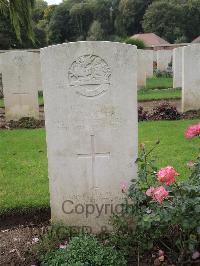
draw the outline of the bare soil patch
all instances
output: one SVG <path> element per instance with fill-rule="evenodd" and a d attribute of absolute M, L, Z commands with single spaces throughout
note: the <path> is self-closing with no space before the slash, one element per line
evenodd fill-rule
<path fill-rule="evenodd" d="M 48 223 L 42 223 L 44 224 L 32 225 L 27 226 L 21 225 L 13 228 L 2 230 L 0 230 L 0 266 L 14 265 L 18 265 L 22 266 L 27 265 L 38 265 L 38 263 L 34 249 L 35 244 L 38 242 L 42 235 L 46 232 L 48 227 Z"/>

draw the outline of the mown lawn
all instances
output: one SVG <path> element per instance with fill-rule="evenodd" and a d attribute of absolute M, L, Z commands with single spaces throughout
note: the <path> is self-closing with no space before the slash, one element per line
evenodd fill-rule
<path fill-rule="evenodd" d="M 0 133 L 0 212 L 1 214 L 15 210 L 23 212 L 32 208 L 49 207 L 49 202 L 47 164 L 45 137 L 45 129 L 38 129 L 36 130 L 1 130 Z M 186 162 L 196 157 L 199 151 L 198 139 L 196 139 L 189 141 L 184 138 L 184 129 L 190 124 L 198 121 L 190 120 L 182 121 L 177 121 L 139 122 L 139 143 L 145 143 L 146 147 L 149 148 L 153 146 L 155 142 L 159 139 L 160 143 L 156 150 L 156 154 L 159 166 L 173 165 L 181 175 L 180 178 L 184 178 L 188 172 Z"/>
<path fill-rule="evenodd" d="M 181 99 L 181 89 L 172 89 L 173 85 L 173 78 L 166 78 L 162 77 L 158 78 L 157 77 L 147 78 L 147 83 L 146 87 L 140 88 L 138 91 L 138 101 L 145 101 L 166 99 Z"/>
<path fill-rule="evenodd" d="M 138 101 L 142 101 L 159 100 L 176 99 L 181 99 L 181 90 L 179 89 L 172 89 L 164 90 L 146 89 L 142 89 L 138 91 Z"/>
<path fill-rule="evenodd" d="M 165 89 L 172 88 L 173 86 L 173 78 L 169 77 L 157 77 L 153 76 L 155 77 L 147 78 L 146 89 Z"/>

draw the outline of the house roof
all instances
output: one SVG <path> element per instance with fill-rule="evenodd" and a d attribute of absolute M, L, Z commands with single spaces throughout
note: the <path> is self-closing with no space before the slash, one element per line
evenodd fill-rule
<path fill-rule="evenodd" d="M 194 39 L 191 43 L 200 43 L 200 36 L 198 36 L 198 37 Z"/>
<path fill-rule="evenodd" d="M 136 34 L 132 36 L 131 37 L 131 38 L 138 39 L 142 40 L 147 46 L 169 45 L 170 43 L 166 41 L 157 35 L 153 33 L 143 33 L 141 34 Z"/>

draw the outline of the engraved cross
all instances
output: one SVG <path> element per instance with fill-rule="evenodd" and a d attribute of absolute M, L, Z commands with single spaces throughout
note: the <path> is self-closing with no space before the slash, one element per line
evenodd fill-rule
<path fill-rule="evenodd" d="M 95 169 L 96 159 L 99 157 L 103 157 L 109 159 L 110 157 L 110 152 L 96 152 L 95 147 L 95 136 L 93 135 L 91 135 L 91 153 L 87 154 L 89 153 L 83 154 L 78 154 L 78 157 L 81 158 L 87 158 L 92 159 L 92 188 L 97 188 L 95 174 Z"/>

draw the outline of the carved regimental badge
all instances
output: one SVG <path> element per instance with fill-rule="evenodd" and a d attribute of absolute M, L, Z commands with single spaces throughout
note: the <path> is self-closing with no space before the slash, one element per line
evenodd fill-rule
<path fill-rule="evenodd" d="M 70 86 L 74 86 L 76 90 L 77 93 L 83 96 L 88 97 L 94 97 L 104 93 L 109 89 L 110 81 L 111 71 L 108 65 L 103 59 L 98 56 L 94 55 L 83 55 L 73 62 L 69 70 L 68 74 L 69 82 Z"/>

